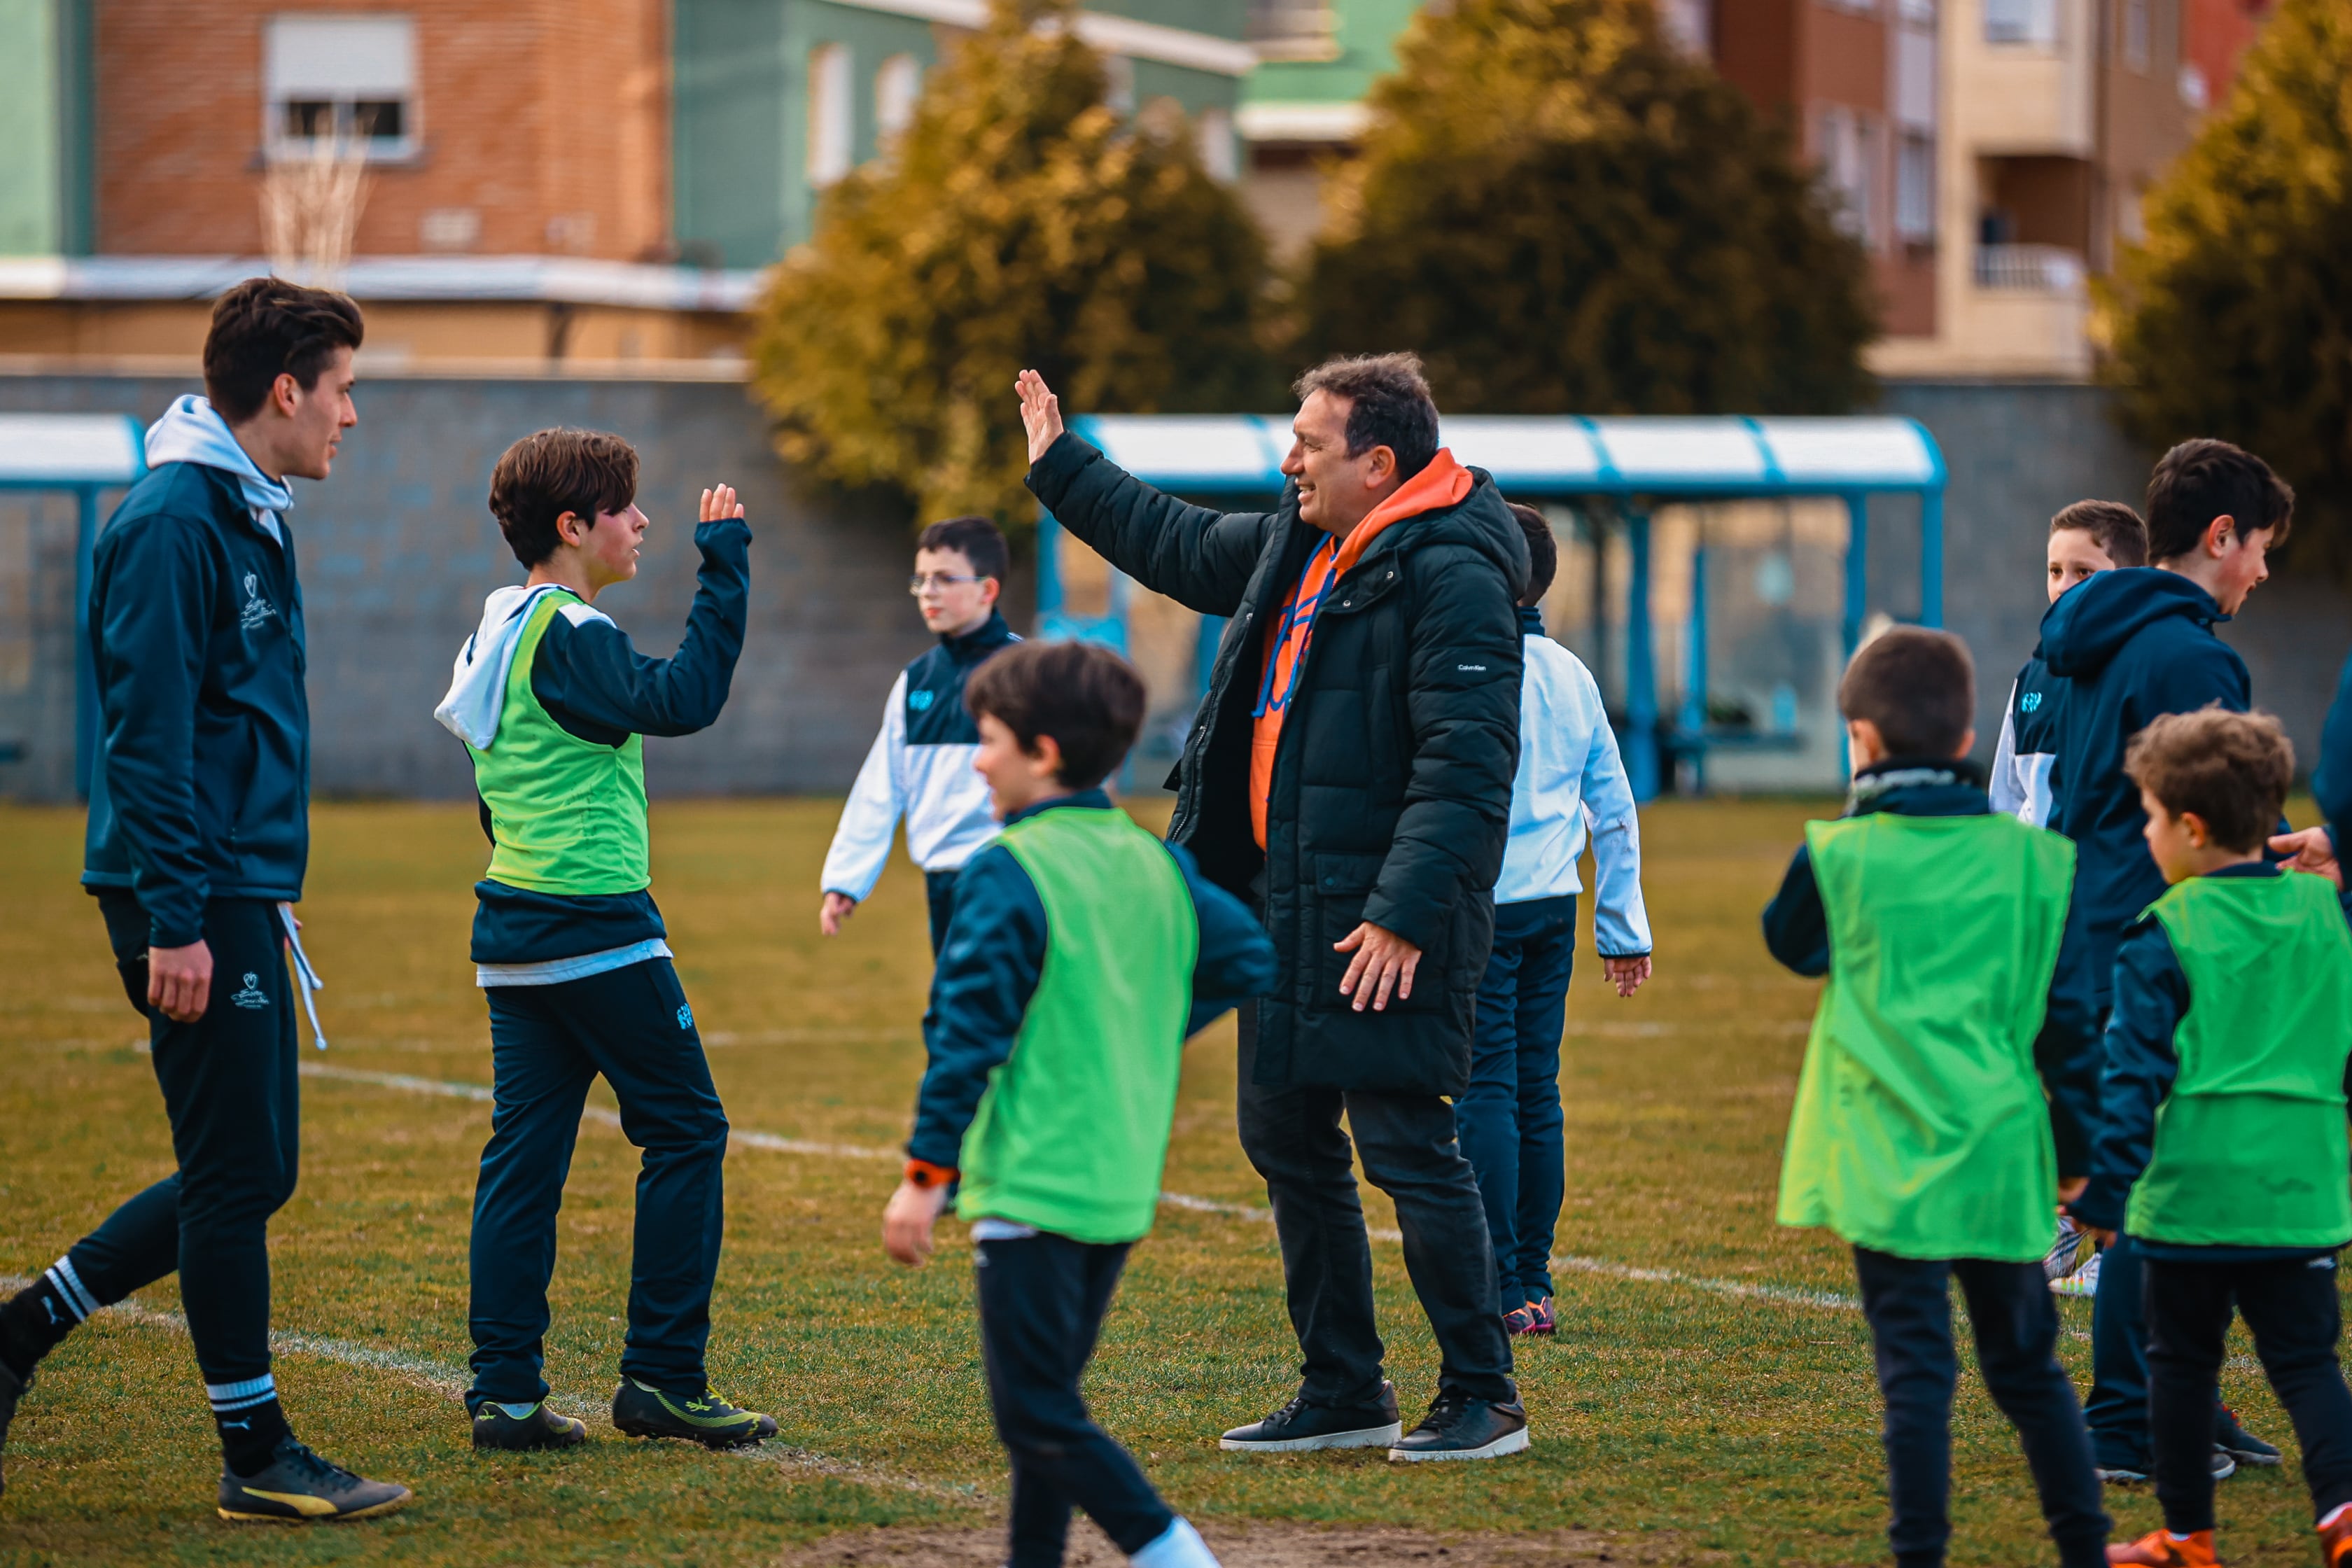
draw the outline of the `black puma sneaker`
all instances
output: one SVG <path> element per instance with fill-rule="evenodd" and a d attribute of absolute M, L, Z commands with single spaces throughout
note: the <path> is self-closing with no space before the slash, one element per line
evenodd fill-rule
<path fill-rule="evenodd" d="M 1392 1384 L 1383 1383 L 1379 1402 L 1360 1406 L 1340 1407 L 1313 1404 L 1300 1394 L 1264 1420 L 1227 1431 L 1221 1438 L 1222 1450 L 1268 1453 L 1382 1447 L 1396 1442 L 1402 1429 Z"/>
<path fill-rule="evenodd" d="M 33 1374 L 28 1373 L 19 1376 L 4 1361 L 0 1361 L 0 1456 L 4 1456 L 7 1435 L 20 1399 L 31 1384 Z M 0 1471 L 0 1491 L 5 1491 L 5 1471 Z"/>
<path fill-rule="evenodd" d="M 1442 1390 L 1421 1424 L 1390 1448 L 1389 1458 L 1394 1462 L 1486 1459 L 1523 1451 L 1529 1447 L 1527 1415 L 1521 1404 L 1485 1401 Z"/>
<path fill-rule="evenodd" d="M 368 1480 L 326 1460 L 290 1436 L 273 1449 L 270 1466 L 256 1476 L 242 1478 L 225 1468 L 218 1489 L 218 1513 L 223 1520 L 296 1522 L 327 1522 L 356 1520 L 387 1514 L 413 1500 L 411 1489 L 395 1483 Z"/>
<path fill-rule="evenodd" d="M 542 1402 L 526 1405 L 486 1402 L 472 1416 L 472 1439 L 475 1449 L 515 1452 L 565 1448 L 585 1443 L 589 1439 L 585 1423 L 553 1413 Z"/>
<path fill-rule="evenodd" d="M 683 1438 L 717 1449 L 752 1445 L 776 1434 L 778 1425 L 768 1415 L 738 1408 L 709 1391 L 690 1395 L 655 1389 L 634 1378 L 625 1377 L 616 1389 L 611 1416 L 617 1430 L 631 1436 Z"/>
<path fill-rule="evenodd" d="M 2245 1431 L 2231 1409 L 2225 1405 L 2218 1410 L 2216 1428 L 2216 1447 L 2240 1465 L 2262 1468 L 2278 1467 L 2284 1462 L 2280 1448 Z M 5 1431 L 5 1414 L 0 1414 L 0 1431 Z M 0 1394 L 0 1410 L 5 1410 L 5 1394 Z"/>

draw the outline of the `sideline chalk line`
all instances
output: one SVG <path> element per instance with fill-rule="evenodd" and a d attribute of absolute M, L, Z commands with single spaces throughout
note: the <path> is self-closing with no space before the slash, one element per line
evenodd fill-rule
<path fill-rule="evenodd" d="M 387 1373 L 458 1401 L 472 1384 L 469 1369 L 398 1350 L 308 1333 L 273 1330 L 269 1339 L 273 1354 L 306 1354 L 361 1369 Z M 976 1487 L 939 1483 L 771 1439 L 761 1445 L 719 1451 L 745 1459 L 968 1504 L 984 1495 Z M 135 1324 L 187 1337 L 189 1329 L 183 1314 L 145 1306 L 133 1296 L 99 1310 Z M 591 1419 L 608 1411 L 608 1403 L 576 1394 L 551 1392 L 545 1402 L 568 1415 Z M 32 1283 L 26 1276 L 0 1276 L 0 1289 L 17 1291 Z"/>
<path fill-rule="evenodd" d="M 1568 1255 L 1552 1258 L 1552 1268 L 1633 1282 L 1677 1287 L 1728 1298 L 1822 1310 L 1858 1311 L 1862 1304 L 1857 1297 L 1834 1291 L 1716 1279 L 1669 1269 L 1640 1268 L 1598 1258 Z M 299 1069 L 306 1076 L 488 1103 L 494 1099 L 489 1086 L 304 1062 Z M 806 1141 L 733 1128 L 730 1144 L 823 1158 L 899 1162 L 903 1153 L 894 1149 Z M 1269 1225 L 1274 1218 L 1271 1208 L 1163 1190 L 1159 1198 L 1164 1206 Z M 617 1113 L 592 1105 L 583 1114 L 606 1126 L 620 1126 Z M 1392 1228 L 1370 1227 L 1370 1239 L 1400 1243 L 1402 1234 Z"/>

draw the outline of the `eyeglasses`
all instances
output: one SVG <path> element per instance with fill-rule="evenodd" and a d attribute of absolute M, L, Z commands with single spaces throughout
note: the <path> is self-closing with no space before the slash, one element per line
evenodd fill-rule
<path fill-rule="evenodd" d="M 950 586 L 975 584 L 984 579 L 977 575 L 933 573 L 912 574 L 908 581 L 908 590 L 911 595 L 919 595 L 931 589 L 944 593 Z"/>

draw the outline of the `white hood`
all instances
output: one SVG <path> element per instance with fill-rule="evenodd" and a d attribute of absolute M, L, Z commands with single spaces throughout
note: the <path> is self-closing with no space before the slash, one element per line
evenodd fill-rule
<path fill-rule="evenodd" d="M 499 723 L 504 694 L 521 632 L 541 595 L 559 591 L 553 584 L 516 585 L 499 588 L 488 596 L 480 626 L 462 646 L 454 665 L 451 687 L 433 714 L 437 721 L 477 750 L 489 751 Z M 574 623 L 610 618 L 587 605 L 571 602 L 560 611 Z"/>

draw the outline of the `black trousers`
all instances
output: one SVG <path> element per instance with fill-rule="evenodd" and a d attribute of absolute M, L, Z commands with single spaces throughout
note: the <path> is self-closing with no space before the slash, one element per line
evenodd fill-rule
<path fill-rule="evenodd" d="M 547 1294 L 555 1262 L 557 1215 L 588 1088 L 601 1072 L 614 1090 L 624 1134 L 643 1152 L 636 1197 L 633 1264 L 621 1373 L 667 1391 L 699 1394 L 706 1386 L 704 1359 L 723 1221 L 722 1166 L 730 1131 L 690 1012 L 670 959 L 658 958 L 561 984 L 488 988 L 494 1065 L 493 1131 L 480 1159 L 471 1244 L 472 1409 L 486 1402 L 528 1404 L 544 1398 L 543 1338 L 551 1319 Z"/>
<path fill-rule="evenodd" d="M 2233 1308 L 2243 1316 L 2268 1381 L 2293 1423 L 2316 1518 L 2352 1500 L 2352 1393 L 2347 1391 L 2336 1352 L 2341 1325 L 2335 1257 L 2267 1263 L 2183 1262 L 2142 1256 L 2155 1485 L 2168 1530 L 2186 1532 L 2214 1528 L 2212 1464 L 2219 1373 Z"/>
<path fill-rule="evenodd" d="M 1072 1508 L 1083 1508 L 1123 1553 L 1131 1555 L 1166 1531 L 1174 1518 L 1129 1452 L 1094 1423 L 1082 1396 L 1080 1384 L 1129 1251 L 1128 1244 L 1089 1245 L 1047 1232 L 1016 1239 L 980 1241 L 974 1250 L 983 1359 L 997 1430 L 1013 1461 L 1010 1568 L 1053 1568 L 1062 1563 Z"/>
<path fill-rule="evenodd" d="M 1968 1304 L 1980 1371 L 1990 1394 L 2016 1429 L 2032 1473 L 2048 1530 L 2067 1568 L 2103 1566 L 2108 1530 L 2084 1422 L 2072 1384 L 2055 1353 L 2059 1315 L 2039 1265 L 1969 1259 L 1916 1260 L 1856 1247 L 1853 1251 L 1885 1409 L 1884 1441 L 1889 1469 L 1890 1546 L 1900 1568 L 1930 1568 L 1942 1563 L 1949 1537 L 1950 1418 L 1958 1370 L 1947 1280 L 1957 1276 Z"/>
<path fill-rule="evenodd" d="M 1370 1251 L 1343 1111 L 1370 1181 L 1395 1202 L 1408 1272 L 1441 1350 L 1440 1387 L 1493 1402 L 1516 1400 L 1512 1352 L 1501 1316 L 1494 1254 L 1478 1184 L 1457 1142 L 1454 1109 L 1444 1096 L 1384 1093 L 1322 1087 L 1267 1087 L 1253 1082 L 1257 1010 L 1254 1002 L 1239 1008 L 1238 1136 L 1245 1153 L 1266 1184 L 1283 1257 L 1289 1316 L 1302 1351 L 1303 1394 L 1316 1405 L 1354 1406 L 1378 1401 L 1385 1351 L 1376 1327 Z"/>
<path fill-rule="evenodd" d="M 954 893 L 959 871 L 949 870 L 924 872 L 930 942 L 935 959 L 942 946 L 953 910 Z"/>
<path fill-rule="evenodd" d="M 128 1200 L 66 1256 L 81 1288 L 96 1305 L 112 1303 L 176 1270 L 197 1362 L 207 1384 L 227 1386 L 269 1374 L 270 1293 L 267 1223 L 292 1194 L 298 1176 L 299 1133 L 296 1004 L 277 906 L 267 900 L 215 900 L 205 906 L 201 934 L 213 953 L 214 972 L 206 1013 L 186 1025 L 150 1015 L 151 1056 L 172 1128 L 177 1171 Z M 100 896 L 112 949 L 133 1000 L 143 1011 L 149 921 L 131 895 L 109 891 Z"/>

